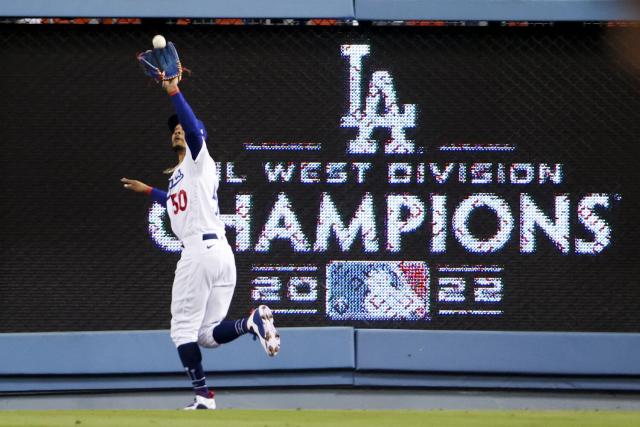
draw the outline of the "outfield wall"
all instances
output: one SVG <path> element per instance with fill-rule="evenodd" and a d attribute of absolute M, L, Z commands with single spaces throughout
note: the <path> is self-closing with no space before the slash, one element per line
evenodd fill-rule
<path fill-rule="evenodd" d="M 336 327 L 332 328 L 283 328 L 282 333 L 282 352 L 273 359 L 267 357 L 257 343 L 248 336 L 214 350 L 204 350 L 204 366 L 212 383 L 217 387 L 300 387 L 308 386 L 362 387 L 496 388 L 519 389 L 617 390 L 640 391 L 640 367 L 637 363 L 637 355 L 640 351 L 640 334 L 556 333 L 531 333 L 373 330 Z M 48 333 L 42 334 L 1 334 L 0 342 L 0 393 L 44 392 L 49 391 L 160 389 L 183 388 L 188 385 L 167 331 Z"/>

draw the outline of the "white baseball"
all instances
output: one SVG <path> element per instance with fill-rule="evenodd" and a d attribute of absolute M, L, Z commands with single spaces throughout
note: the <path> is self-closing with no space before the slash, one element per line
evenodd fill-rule
<path fill-rule="evenodd" d="M 166 47 L 166 39 L 161 35 L 157 35 L 153 37 L 152 42 L 154 48 L 157 49 L 161 49 Z"/>

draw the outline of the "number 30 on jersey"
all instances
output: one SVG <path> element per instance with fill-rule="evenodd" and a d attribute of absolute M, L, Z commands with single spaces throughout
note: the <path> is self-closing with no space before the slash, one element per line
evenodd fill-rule
<path fill-rule="evenodd" d="M 176 193 L 170 195 L 171 203 L 173 207 L 173 214 L 177 214 L 181 211 L 185 211 L 187 207 L 187 194 L 184 189 Z"/>

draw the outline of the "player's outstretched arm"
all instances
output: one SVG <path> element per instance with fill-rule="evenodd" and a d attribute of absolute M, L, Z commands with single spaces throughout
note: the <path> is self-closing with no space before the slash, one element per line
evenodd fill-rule
<path fill-rule="evenodd" d="M 202 129 L 201 124 L 195 115 L 190 106 L 180 91 L 178 85 L 178 77 L 168 81 L 163 81 L 162 85 L 166 92 L 170 96 L 180 124 L 185 132 L 185 138 L 193 159 L 196 159 L 202 146 L 204 129 Z"/>
<path fill-rule="evenodd" d="M 121 180 L 124 186 L 124 188 L 135 192 L 144 193 L 149 193 L 152 187 L 140 181 L 126 178 L 123 177 Z"/>
<path fill-rule="evenodd" d="M 144 193 L 150 195 L 154 201 L 166 206 L 167 193 L 163 191 L 156 188 L 150 186 L 140 181 L 126 178 L 122 178 L 121 181 L 123 184 L 124 188 L 138 193 Z"/>

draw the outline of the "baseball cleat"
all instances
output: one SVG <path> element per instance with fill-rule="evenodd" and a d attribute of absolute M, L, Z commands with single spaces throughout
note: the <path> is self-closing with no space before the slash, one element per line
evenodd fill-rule
<path fill-rule="evenodd" d="M 208 397 L 197 395 L 195 397 L 194 402 L 190 405 L 184 408 L 184 410 L 216 410 L 216 405 L 213 391 L 209 391 Z"/>
<path fill-rule="evenodd" d="M 275 327 L 272 311 L 265 305 L 261 305 L 256 309 L 254 309 L 248 319 L 247 324 L 250 331 L 259 339 L 261 344 L 268 356 L 272 357 L 278 354 L 280 350 L 280 335 Z"/>

